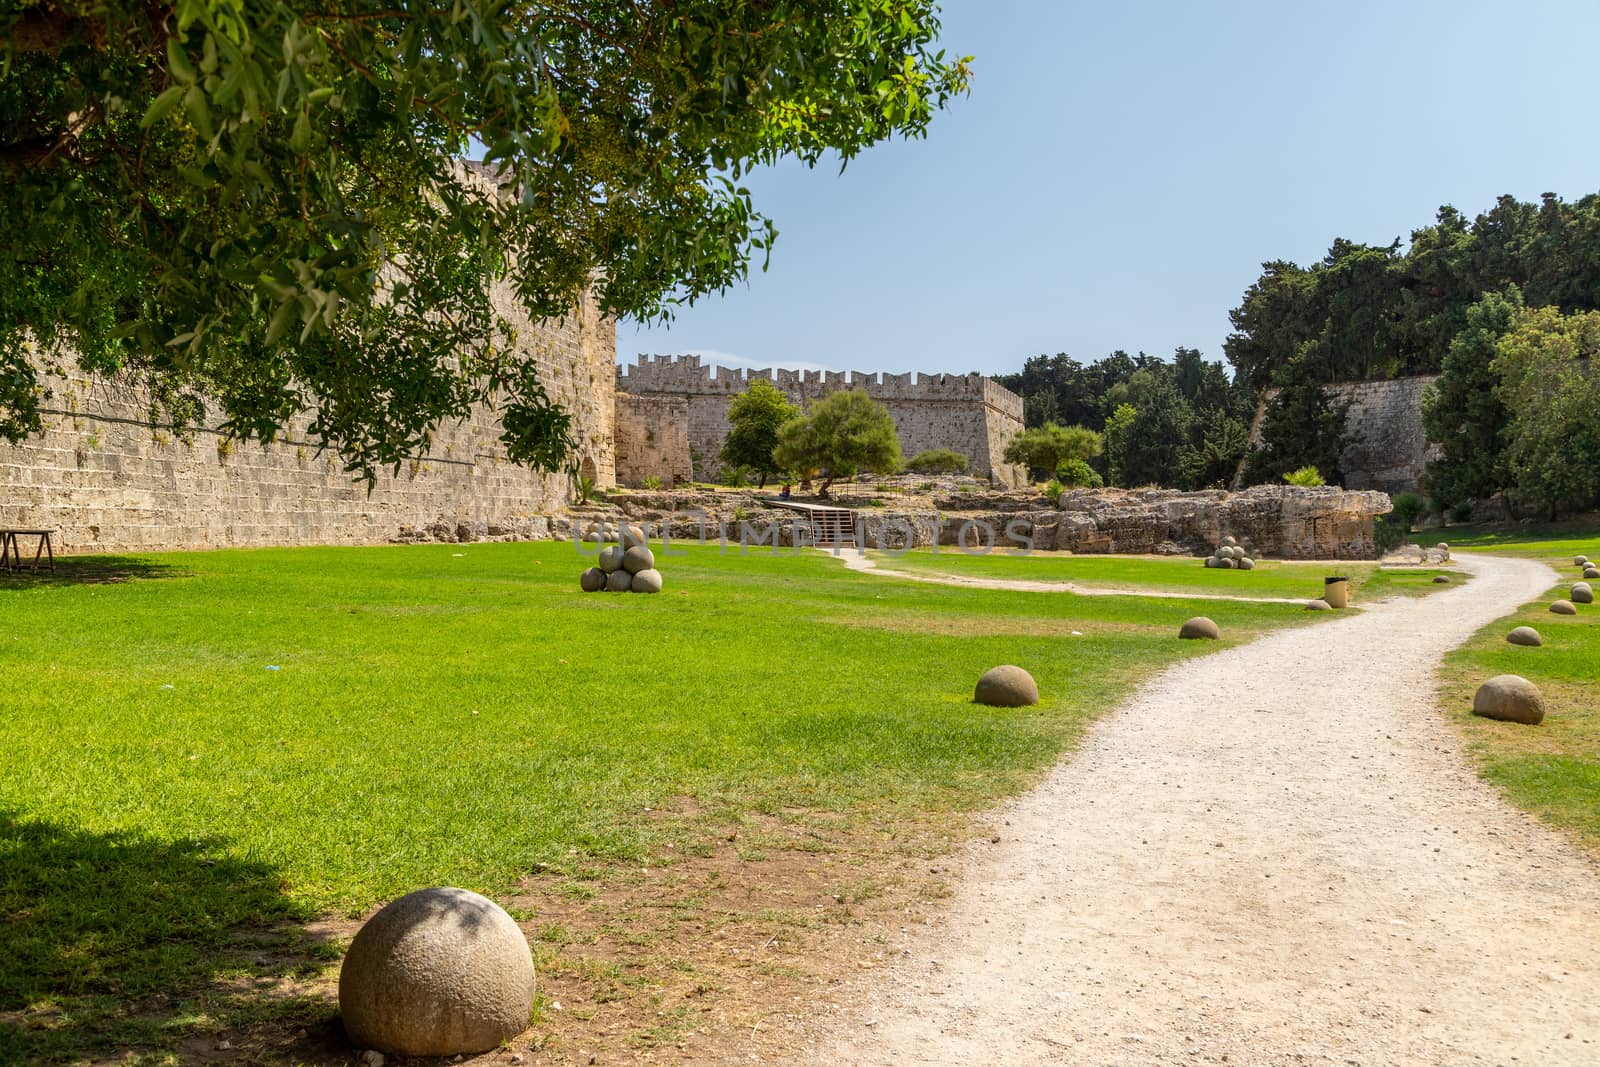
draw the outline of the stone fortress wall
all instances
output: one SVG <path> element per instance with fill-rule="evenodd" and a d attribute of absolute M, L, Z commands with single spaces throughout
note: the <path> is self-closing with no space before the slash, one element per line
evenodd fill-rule
<path fill-rule="evenodd" d="M 1383 381 L 1340 383 L 1329 388 L 1337 403 L 1349 403 L 1346 430 L 1349 438 L 1341 456 L 1345 488 L 1360 490 L 1373 489 L 1389 493 L 1418 492 L 1428 461 L 1438 456 L 1438 447 L 1427 443 L 1422 424 L 1421 403 L 1424 390 L 1439 378 L 1436 374 Z"/>
<path fill-rule="evenodd" d="M 1422 425 L 1421 402 L 1425 389 L 1438 379 L 1438 375 L 1423 375 L 1389 380 L 1336 383 L 1326 387 L 1335 404 L 1348 404 L 1346 427 L 1347 441 L 1340 460 L 1344 489 L 1373 490 L 1390 493 L 1419 492 L 1427 463 L 1438 455 L 1438 448 L 1427 441 Z M 1261 445 L 1259 412 L 1252 429 L 1252 448 Z M 1263 399 L 1263 406 L 1276 393 L 1274 389 Z"/>
<path fill-rule="evenodd" d="M 45 432 L 14 446 L 0 442 L 0 526 L 54 529 L 64 551 L 113 551 L 279 545 L 382 543 L 396 540 L 547 536 L 550 516 L 563 512 L 573 495 L 568 474 L 540 474 L 509 462 L 499 441 L 500 425 L 491 411 L 479 409 L 463 422 L 439 427 L 428 455 L 395 472 L 382 472 L 370 494 L 332 455 L 319 456 L 305 434 L 308 419 L 298 419 L 284 438 L 269 446 L 225 440 L 215 429 L 201 429 L 186 441 L 149 427 L 141 391 L 127 383 L 52 376 Z M 601 485 L 615 484 L 614 405 L 615 324 L 586 299 L 561 323 L 533 324 L 507 289 L 496 296 L 502 313 L 515 325 L 515 344 L 532 351 L 550 396 L 572 414 L 578 468 Z"/>
<path fill-rule="evenodd" d="M 1023 399 L 984 376 L 936 374 L 732 369 L 703 365 L 699 356 L 641 356 L 634 365 L 616 368 L 617 397 L 681 397 L 686 403 L 688 460 L 696 480 L 714 479 L 722 473 L 718 454 L 729 429 L 727 411 L 731 398 L 746 391 L 753 380 L 764 378 L 801 406 L 843 389 L 861 389 L 887 407 L 897 427 L 901 450 L 907 459 L 926 449 L 947 448 L 967 455 L 970 473 L 982 477 L 992 476 L 1005 485 L 1020 484 L 1027 472 L 1003 462 L 1003 452 L 1009 441 L 1023 430 Z M 618 462 L 617 477 L 622 484 L 638 484 L 646 474 L 663 466 L 682 466 L 683 456 L 663 454 L 648 456 L 647 466 Z M 649 424 L 662 448 L 673 445 L 663 421 Z M 624 402 L 619 400 L 619 423 Z"/>

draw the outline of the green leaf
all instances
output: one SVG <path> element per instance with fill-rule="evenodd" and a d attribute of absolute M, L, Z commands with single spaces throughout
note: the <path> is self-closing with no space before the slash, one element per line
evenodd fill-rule
<path fill-rule="evenodd" d="M 147 129 L 173 111 L 176 106 L 183 98 L 186 90 L 184 86 L 174 85 L 158 95 L 147 110 L 141 122 L 141 128 Z"/>
<path fill-rule="evenodd" d="M 196 72 L 184 50 L 182 42 L 177 36 L 169 36 L 166 43 L 166 50 L 169 72 L 175 81 L 185 86 L 194 84 L 197 77 Z"/>
<path fill-rule="evenodd" d="M 270 347 L 276 345 L 282 338 L 293 324 L 298 316 L 298 302 L 291 300 L 282 304 L 272 318 L 264 339 L 266 345 Z"/>

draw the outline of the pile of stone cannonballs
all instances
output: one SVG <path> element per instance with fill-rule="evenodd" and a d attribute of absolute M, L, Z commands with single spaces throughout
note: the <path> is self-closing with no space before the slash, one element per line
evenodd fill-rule
<path fill-rule="evenodd" d="M 585 569 L 580 578 L 580 587 L 585 592 L 616 592 L 659 593 L 664 585 L 662 575 L 655 567 L 654 554 L 648 546 L 644 531 L 635 525 L 622 527 L 620 544 L 609 544 L 600 550 L 596 566 Z"/>
<path fill-rule="evenodd" d="M 1208 568 L 1251 570 L 1255 565 L 1255 561 L 1246 549 L 1238 545 L 1237 541 L 1232 536 L 1225 536 L 1212 556 L 1206 558 L 1204 564 Z"/>

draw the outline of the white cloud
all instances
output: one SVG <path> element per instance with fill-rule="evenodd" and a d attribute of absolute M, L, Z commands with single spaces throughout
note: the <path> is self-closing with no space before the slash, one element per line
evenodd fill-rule
<path fill-rule="evenodd" d="M 762 360 L 712 349 L 700 348 L 679 348 L 668 354 L 677 355 L 699 355 L 703 364 L 720 366 L 735 369 L 781 369 L 815 371 L 832 371 L 836 368 L 813 362 L 801 361 L 782 361 Z M 628 365 L 635 362 L 636 356 L 649 353 L 626 354 L 618 352 L 618 364 Z"/>

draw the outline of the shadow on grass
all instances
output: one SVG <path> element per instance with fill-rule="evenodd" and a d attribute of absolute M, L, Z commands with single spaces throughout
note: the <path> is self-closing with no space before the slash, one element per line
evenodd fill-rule
<path fill-rule="evenodd" d="M 115 1056 L 129 1049 L 177 1050 L 202 1038 L 211 1049 L 221 1028 L 254 1027 L 274 1021 L 334 1034 L 331 1006 L 304 983 L 338 956 L 338 947 L 305 932 L 306 913 L 284 895 L 281 876 L 270 866 L 229 856 L 219 841 L 166 842 L 132 835 L 89 833 L 0 811 L 0 1064 L 50 1063 Z"/>
<path fill-rule="evenodd" d="M 171 578 L 184 576 L 185 572 L 169 564 L 141 557 L 109 555 L 58 557 L 54 572 L 42 567 L 36 572 L 29 570 L 31 559 L 25 559 L 21 570 L 0 570 L 0 592 L 45 587 L 120 583 L 134 580 Z"/>

